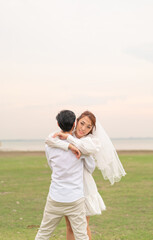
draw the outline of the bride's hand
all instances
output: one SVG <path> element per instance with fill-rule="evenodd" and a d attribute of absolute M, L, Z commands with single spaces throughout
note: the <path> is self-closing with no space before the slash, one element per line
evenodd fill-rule
<path fill-rule="evenodd" d="M 57 136 L 62 140 L 63 140 L 67 139 L 68 135 L 68 134 L 61 132 L 57 132 L 59 133 L 55 133 L 53 136 L 53 138 L 57 137 Z"/>
<path fill-rule="evenodd" d="M 75 154 L 78 159 L 81 157 L 81 153 L 80 150 L 73 145 L 71 144 L 70 143 L 68 148 Z"/>

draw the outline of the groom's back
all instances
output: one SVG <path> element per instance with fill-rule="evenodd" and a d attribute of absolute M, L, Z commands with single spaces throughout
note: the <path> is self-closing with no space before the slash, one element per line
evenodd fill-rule
<path fill-rule="evenodd" d="M 84 196 L 83 191 L 83 164 L 82 160 L 76 158 L 76 157 L 70 150 L 66 151 L 56 148 L 52 148 L 47 145 L 46 146 L 46 154 L 49 166 L 51 167 L 52 171 L 52 179 L 49 193 L 51 198 L 56 201 L 59 202 L 72 202 L 77 200 L 83 197 Z"/>

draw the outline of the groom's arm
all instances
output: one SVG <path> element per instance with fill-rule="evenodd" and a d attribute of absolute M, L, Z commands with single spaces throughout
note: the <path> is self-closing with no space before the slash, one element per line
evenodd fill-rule
<path fill-rule="evenodd" d="M 90 155 L 88 156 L 82 156 L 81 158 L 84 162 L 84 167 L 92 174 L 95 169 L 95 159 Z"/>

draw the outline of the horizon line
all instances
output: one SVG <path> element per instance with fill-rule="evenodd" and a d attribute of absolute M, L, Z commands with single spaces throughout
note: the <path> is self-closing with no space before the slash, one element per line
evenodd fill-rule
<path fill-rule="evenodd" d="M 44 138 L 13 138 L 11 139 L 0 139 L 0 143 L 2 141 L 43 141 L 46 139 Z M 153 135 L 152 137 L 110 137 L 110 139 L 115 140 L 123 139 L 127 139 L 131 140 L 134 139 L 132 140 L 141 139 L 153 139 Z"/>

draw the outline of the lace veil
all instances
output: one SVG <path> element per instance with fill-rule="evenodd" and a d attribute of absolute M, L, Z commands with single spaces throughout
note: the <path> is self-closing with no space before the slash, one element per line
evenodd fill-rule
<path fill-rule="evenodd" d="M 97 138 L 99 138 L 101 145 L 100 151 L 95 154 L 96 166 L 100 169 L 105 180 L 109 180 L 112 186 L 115 182 L 116 182 L 120 181 L 121 177 L 126 175 L 126 173 L 120 161 L 116 151 L 110 139 L 100 123 L 98 119 L 96 119 L 96 128 L 97 129 L 93 130 L 93 135 Z"/>

